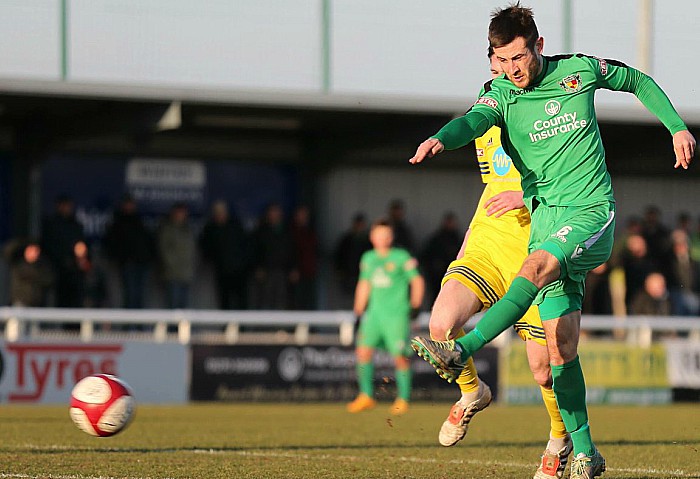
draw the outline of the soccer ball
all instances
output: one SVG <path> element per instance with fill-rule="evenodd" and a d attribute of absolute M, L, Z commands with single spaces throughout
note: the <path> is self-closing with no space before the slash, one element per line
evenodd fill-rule
<path fill-rule="evenodd" d="M 106 437 L 114 435 L 123 430 L 132 418 L 134 411 L 135 403 L 129 386 L 122 380 L 115 376 L 106 374 L 95 374 L 84 378 L 75 385 L 71 393 L 70 410 L 70 416 L 77 427 L 86 433 L 93 436 Z"/>

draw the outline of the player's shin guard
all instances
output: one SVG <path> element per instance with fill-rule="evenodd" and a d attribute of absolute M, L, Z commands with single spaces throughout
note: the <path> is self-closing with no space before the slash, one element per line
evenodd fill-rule
<path fill-rule="evenodd" d="M 492 305 L 474 329 L 465 336 L 456 340 L 463 350 L 462 358 L 472 355 L 522 318 L 533 302 L 539 290 L 535 285 L 526 278 L 518 276 L 513 281 L 509 289 L 501 299 Z"/>
<path fill-rule="evenodd" d="M 595 453 L 588 424 L 588 417 L 586 403 L 586 393 L 585 382 L 578 355 L 574 360 L 562 365 L 552 365 L 553 388 L 562 418 L 567 430 L 571 436 L 574 447 L 574 456 L 583 453 L 590 457 Z"/>
<path fill-rule="evenodd" d="M 356 370 L 358 381 L 359 391 L 370 397 L 373 397 L 374 389 L 374 364 L 371 362 L 358 362 L 356 366 Z"/>

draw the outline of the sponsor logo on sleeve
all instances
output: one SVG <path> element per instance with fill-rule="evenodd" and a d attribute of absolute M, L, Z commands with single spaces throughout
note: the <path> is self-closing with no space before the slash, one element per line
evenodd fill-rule
<path fill-rule="evenodd" d="M 484 150 L 483 148 L 478 148 L 477 147 L 476 152 L 477 157 L 483 157 L 485 155 Z"/>
<path fill-rule="evenodd" d="M 599 62 L 599 66 L 600 72 L 603 76 L 607 75 L 608 71 L 608 65 L 606 60 L 598 57 L 593 57 Z"/>
<path fill-rule="evenodd" d="M 498 103 L 495 99 L 488 97 L 480 97 L 476 102 L 475 104 L 483 104 L 495 109 L 498 105 Z"/>
<path fill-rule="evenodd" d="M 581 80 L 580 75 L 581 74 L 577 73 L 572 75 L 567 76 L 562 79 L 559 84 L 562 89 L 567 92 L 572 93 L 580 90 L 581 86 Z"/>

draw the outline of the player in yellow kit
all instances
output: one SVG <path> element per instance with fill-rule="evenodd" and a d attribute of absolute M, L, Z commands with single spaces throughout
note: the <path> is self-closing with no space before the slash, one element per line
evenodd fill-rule
<path fill-rule="evenodd" d="M 450 265 L 443 279 L 442 287 L 431 313 L 430 328 L 431 337 L 441 340 L 458 338 L 464 334 L 463 327 L 472 315 L 489 307 L 503 296 L 518 272 L 527 254 L 530 226 L 530 215 L 523 202 L 523 194 L 520 184 L 520 175 L 501 144 L 500 128 L 493 127 L 475 141 L 478 163 L 485 187 L 457 258 Z M 550 437 L 534 479 L 556 479 L 562 477 L 571 449 L 571 442 L 561 418 L 553 391 L 549 359 L 544 332 L 537 308 L 531 306 L 526 315 L 514 326 L 517 333 L 526 343 L 528 359 L 535 380 L 539 385 L 551 421 Z M 463 395 L 453 406 L 439 433 L 439 442 L 445 446 L 452 446 L 465 437 L 471 417 L 490 404 L 492 398 L 489 386 L 479 379 L 472 358 L 456 380 Z M 497 76 L 501 73 L 499 61 L 491 61 L 492 76 Z"/>

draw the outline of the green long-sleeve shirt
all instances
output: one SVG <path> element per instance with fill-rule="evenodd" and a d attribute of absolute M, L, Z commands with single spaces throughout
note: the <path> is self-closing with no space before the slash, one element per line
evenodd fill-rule
<path fill-rule="evenodd" d="M 578 54 L 543 57 L 543 69 L 531 85 L 524 89 L 519 89 L 503 75 L 487 83 L 482 94 L 471 109 L 463 116 L 448 123 L 434 136 L 449 150 L 464 146 L 487 131 L 493 124 L 501 127 L 503 144 L 521 175 L 525 202 L 531 210 L 533 198 L 546 205 L 567 206 L 580 206 L 614 200 L 610 176 L 607 170 L 603 145 L 595 113 L 594 98 L 596 89 L 606 89 L 633 93 L 666 127 L 672 134 L 687 128 L 660 87 L 646 74 L 616 61 Z"/>

